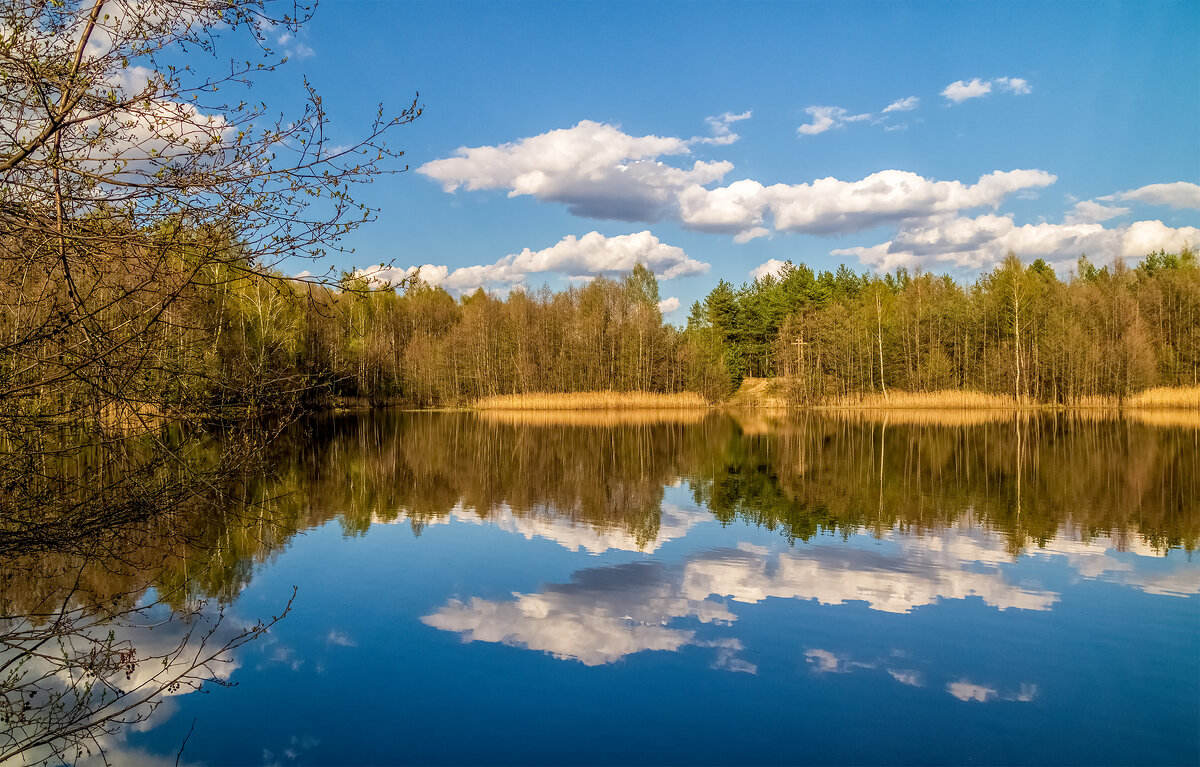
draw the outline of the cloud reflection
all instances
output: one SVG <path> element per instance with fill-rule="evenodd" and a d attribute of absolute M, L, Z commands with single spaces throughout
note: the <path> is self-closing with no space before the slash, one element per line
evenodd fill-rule
<path fill-rule="evenodd" d="M 1022 683 L 1017 690 L 1002 694 L 997 688 L 973 683 L 963 679 L 947 684 L 946 690 L 949 694 L 961 701 L 987 702 L 999 700 L 1018 702 L 1031 702 L 1036 698 L 1038 691 L 1037 685 L 1028 683 Z"/>
<path fill-rule="evenodd" d="M 963 556 L 970 547 L 949 545 L 941 538 L 903 538 L 892 553 L 836 546 L 814 545 L 779 554 L 774 560 L 761 548 L 743 545 L 737 550 L 706 553 L 687 561 L 682 590 L 692 599 L 711 594 L 728 595 L 737 602 L 758 603 L 769 597 L 808 599 L 829 605 L 858 601 L 877 611 L 903 613 L 942 599 L 959 599 L 976 596 L 997 609 L 1048 610 L 1059 599 L 1056 593 L 1009 584 L 995 566 L 999 561 Z M 991 566 L 982 571 L 967 569 L 967 564 Z"/>
<path fill-rule="evenodd" d="M 881 613 L 904 614 L 946 600 L 977 599 L 997 610 L 1050 611 L 1060 600 L 1060 594 L 1031 582 L 1014 567 L 1014 559 L 1002 536 L 963 524 L 926 537 L 893 531 L 878 538 L 856 537 L 854 545 L 813 543 L 778 552 L 743 542 L 735 548 L 698 551 L 673 564 L 650 561 L 579 570 L 568 584 L 548 584 L 541 593 L 514 593 L 510 600 L 452 600 L 422 620 L 431 627 L 460 634 L 465 642 L 484 641 L 534 650 L 589 666 L 609 664 L 641 651 L 677 651 L 687 646 L 713 648 L 712 668 L 755 674 L 759 667 L 745 658 L 743 641 L 729 634 L 738 621 L 733 605 L 761 603 L 770 598 L 803 600 L 831 606 L 855 603 Z M 1200 585 L 1160 566 L 1162 555 L 1146 546 L 1133 550 L 1104 538 L 1088 543 L 1059 539 L 1027 553 L 1033 559 L 1063 558 L 1080 577 L 1103 579 L 1154 594 L 1177 596 L 1198 593 Z M 1001 685 L 954 675 L 939 681 L 935 670 L 899 651 L 888 657 L 855 659 L 828 649 L 808 648 L 803 651 L 804 664 L 814 675 L 874 670 L 905 686 L 940 689 L 963 702 L 1032 702 L 1040 692 L 1037 684 Z M 589 527 L 523 526 L 524 534 L 563 541 L 565 532 L 600 534 Z M 664 513 L 664 539 L 696 523 L 687 511 L 673 518 Z M 572 550 L 596 551 L 612 542 L 596 537 Z M 1146 573 L 1150 555 L 1158 562 Z"/>
<path fill-rule="evenodd" d="M 1082 578 L 1116 583 L 1151 594 L 1161 596 L 1184 597 L 1200 594 L 1200 582 L 1193 573 L 1183 572 L 1178 556 L 1173 562 L 1174 568 L 1146 572 L 1138 567 L 1148 560 L 1162 560 L 1169 552 L 1160 551 L 1136 537 L 1129 541 L 1119 541 L 1106 537 L 1098 537 L 1087 542 L 1062 538 L 1051 540 L 1030 553 L 1040 557 L 1062 557 Z"/>
<path fill-rule="evenodd" d="M 421 618 L 428 626 L 461 633 L 465 641 L 497 642 L 546 652 L 558 658 L 576 660 L 590 666 L 612 663 L 629 654 L 649 650 L 675 650 L 693 642 L 696 632 L 666 625 L 677 618 L 692 617 L 703 623 L 729 623 L 736 618 L 723 604 L 705 599 L 691 600 L 682 595 L 672 574 L 665 566 L 655 563 L 637 563 L 579 571 L 570 584 L 551 585 L 541 594 L 514 594 L 513 601 L 499 602 L 472 598 L 466 603 L 454 599 L 432 615 Z"/>
<path fill-rule="evenodd" d="M 241 664 L 237 651 L 247 630 L 234 617 L 222 614 L 218 606 L 203 604 L 182 615 L 159 603 L 126 613 L 110 624 L 78 610 L 59 613 L 62 629 L 55 630 L 56 623 L 33 624 L 23 620 L 0 619 L 0 635 L 5 639 L 0 654 L 0 667 L 10 669 L 0 688 L 11 713 L 13 699 L 29 704 L 0 731 L 0 753 L 28 749 L 15 758 L 27 763 L 62 762 L 67 755 L 73 764 L 126 764 L 135 765 L 178 764 L 181 757 L 173 753 L 169 760 L 127 745 L 128 732 L 146 732 L 166 722 L 178 708 L 177 699 L 201 688 L 204 683 L 226 684 Z"/>
<path fill-rule="evenodd" d="M 874 668 L 876 664 L 853 661 L 846 657 L 821 649 L 812 649 L 805 652 L 806 660 L 809 664 L 812 671 L 819 674 L 828 673 L 843 673 L 862 668 Z"/>
<path fill-rule="evenodd" d="M 592 554 L 600 554 L 610 550 L 649 553 L 655 552 L 666 542 L 686 536 L 695 525 L 714 520 L 709 512 L 698 509 L 687 509 L 668 503 L 662 503 L 657 533 L 652 539 L 641 541 L 630 531 L 617 527 L 603 527 L 570 519 L 552 512 L 541 515 L 517 514 L 505 503 L 490 509 L 483 515 L 460 504 L 455 506 L 447 517 L 438 517 L 421 521 L 426 526 L 455 522 L 490 525 L 506 531 L 518 534 L 529 540 L 536 538 L 552 541 L 571 551 L 585 551 Z M 393 520 L 374 519 L 373 523 L 392 524 L 406 521 L 408 517 L 402 512 Z"/>
<path fill-rule="evenodd" d="M 698 640 L 695 630 L 669 625 L 674 621 L 691 618 L 702 624 L 732 624 L 738 617 L 718 598 L 726 596 L 737 602 L 756 603 L 771 597 L 806 599 L 833 606 L 857 600 L 878 611 L 904 613 L 944 598 L 957 599 L 976 596 L 997 609 L 1048 610 L 1059 598 L 1055 593 L 1007 583 L 1000 569 L 967 570 L 960 550 L 947 548 L 941 540 L 905 539 L 889 553 L 829 546 L 810 546 L 773 555 L 768 549 L 749 545 L 697 553 L 676 567 L 654 562 L 580 570 L 569 584 L 551 584 L 541 593 L 514 593 L 512 601 L 452 600 L 422 621 L 435 628 L 460 633 L 466 641 L 494 642 L 536 650 L 591 666 L 614 662 L 630 654 L 650 650 L 677 650 L 688 644 L 714 646 L 711 640 Z M 752 665 L 734 659 L 733 646 L 727 639 L 720 667 L 748 671 Z M 841 670 L 836 661 L 813 652 L 808 658 L 820 668 Z"/>

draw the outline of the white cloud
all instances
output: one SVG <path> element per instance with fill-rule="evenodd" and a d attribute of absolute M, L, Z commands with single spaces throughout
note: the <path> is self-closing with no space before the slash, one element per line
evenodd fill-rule
<path fill-rule="evenodd" d="M 1099 223 L 1131 212 L 1131 208 L 1104 204 L 1119 201 L 1135 202 L 1154 205 L 1167 205 L 1174 209 L 1188 208 L 1193 209 L 1200 209 L 1200 185 L 1188 182 L 1172 182 L 1147 185 L 1136 189 L 1119 192 L 1092 200 L 1084 200 L 1076 203 L 1072 211 L 1064 217 L 1064 224 Z"/>
<path fill-rule="evenodd" d="M 734 238 L 735 243 L 743 244 L 762 237 L 767 236 L 771 233 L 767 228 L 756 226 L 738 233 Z"/>
<path fill-rule="evenodd" d="M 969 83 L 959 80 L 948 85 L 940 94 L 949 100 L 958 103 L 968 99 L 981 97 L 991 92 L 992 87 L 990 81 L 984 81 L 974 77 Z"/>
<path fill-rule="evenodd" d="M 694 163 L 690 169 L 674 168 L 658 158 L 688 153 L 690 141 L 673 137 L 630 136 L 611 126 L 585 121 L 573 127 L 498 146 L 458 150 L 458 156 L 426 163 L 419 171 L 442 182 L 444 189 L 507 189 L 510 196 L 528 194 L 542 200 L 565 203 L 574 215 L 647 221 L 669 218 L 693 230 L 732 234 L 739 243 L 767 235 L 773 230 L 821 234 L 843 234 L 884 224 L 978 207 L 996 207 L 1006 196 L 1053 183 L 1057 177 L 1039 169 L 996 171 L 969 185 L 959 181 L 937 181 L 901 170 L 882 170 L 856 182 L 829 177 L 807 183 L 766 185 L 748 178 L 710 189 L 733 168 L 728 162 Z M 869 115 L 846 116 L 841 108 L 836 109 L 839 121 L 866 119 Z M 721 126 L 741 115 L 713 118 Z"/>
<path fill-rule="evenodd" d="M 1200 242 L 1200 229 L 1193 227 L 1170 228 L 1157 220 L 1141 221 L 1125 226 L 1108 229 L 1097 223 L 1033 224 L 1017 226 L 1010 216 L 985 215 L 974 218 L 959 218 L 949 215 L 943 217 L 910 222 L 902 226 L 894 239 L 875 246 L 845 248 L 832 251 L 835 256 L 853 256 L 879 271 L 890 271 L 900 267 L 932 269 L 946 265 L 974 269 L 989 268 L 1000 262 L 1010 249 L 1026 260 L 1041 258 L 1068 268 L 1085 252 L 1094 263 L 1104 263 L 1116 258 L 1138 258 L 1156 250 L 1179 251 L 1184 245 Z"/>
<path fill-rule="evenodd" d="M 767 275 L 778 277 L 787 262 L 772 258 L 750 271 L 750 274 L 756 281 Z"/>
<path fill-rule="evenodd" d="M 699 185 L 693 185 L 680 191 L 678 197 L 679 216 L 682 222 L 691 228 L 703 231 L 730 232 L 749 232 L 761 223 L 767 207 L 767 199 L 764 194 L 765 187 L 755 180 L 740 180 L 727 186 L 709 190 Z"/>
<path fill-rule="evenodd" d="M 608 237 L 593 231 L 578 238 L 570 234 L 554 246 L 538 251 L 524 250 L 519 254 L 508 256 L 495 265 L 503 271 L 511 270 L 520 275 L 549 272 L 562 272 L 572 274 L 601 274 L 614 275 L 631 270 L 640 261 L 662 279 L 704 273 L 709 265 L 689 258 L 681 248 L 663 243 L 648 230 L 637 233 Z"/>
<path fill-rule="evenodd" d="M 917 96 L 910 96 L 905 98 L 897 100 L 886 107 L 882 110 L 883 114 L 894 112 L 902 112 L 915 110 L 919 106 L 920 100 Z"/>
<path fill-rule="evenodd" d="M 556 274 L 577 278 L 602 275 L 613 276 L 630 271 L 639 262 L 651 269 L 660 280 L 703 273 L 709 269 L 709 264 L 690 258 L 681 248 L 663 243 L 648 230 L 632 234 L 606 237 L 594 231 L 579 237 L 570 234 L 553 246 L 537 251 L 526 248 L 521 253 L 508 255 L 491 264 L 462 267 L 452 270 L 445 266 L 426 265 L 419 268 L 421 278 L 430 284 L 461 294 L 483 287 L 487 289 L 508 289 L 521 283 L 532 274 Z M 355 272 L 375 280 L 396 283 L 403 277 L 413 275 L 419 267 L 363 269 Z"/>
<path fill-rule="evenodd" d="M 308 58 L 314 55 L 315 51 L 309 46 L 301 42 L 289 33 L 285 33 L 278 36 L 277 40 L 277 44 L 282 47 L 285 56 L 290 59 L 301 59 Z"/>
<path fill-rule="evenodd" d="M 528 195 L 540 200 L 565 203 L 572 214 L 594 218 L 642 221 L 658 221 L 673 205 L 676 191 L 691 184 L 706 184 L 719 180 L 734 167 L 728 162 L 695 162 L 690 169 L 676 168 L 655 160 L 658 156 L 689 154 L 689 141 L 674 137 L 630 136 L 613 126 L 585 120 L 570 129 L 560 129 L 499 146 L 461 147 L 454 157 L 432 161 L 417 168 L 418 172 L 441 182 L 446 193 L 464 187 L 469 190 L 507 189 L 509 197 Z"/>
<path fill-rule="evenodd" d="M 796 186 L 776 185 L 767 190 L 777 230 L 823 234 L 843 233 L 870 228 L 892 221 L 928 217 L 940 213 L 979 207 L 996 207 L 1011 193 L 1025 188 L 1046 186 L 1055 182 L 1057 176 L 1038 170 L 997 171 L 982 177 L 973 186 L 957 181 L 933 181 L 907 171 L 886 170 L 874 173 L 857 182 L 847 182 L 831 177 Z"/>
<path fill-rule="evenodd" d="M 1146 185 L 1137 189 L 1125 191 L 1100 199 L 1105 200 L 1115 199 L 1125 201 L 1132 201 L 1158 205 L 1167 205 L 1174 209 L 1188 208 L 1193 209 L 1200 209 L 1200 185 L 1187 182 L 1175 182 Z"/>
<path fill-rule="evenodd" d="M 162 95 L 164 77 L 144 66 L 131 66 L 113 73 L 104 83 L 111 91 L 110 99 L 122 104 L 137 104 L 134 108 L 117 110 L 114 114 L 85 122 L 89 135 L 103 134 L 105 138 L 101 153 L 89 142 L 68 144 L 63 149 L 91 173 L 120 184 L 145 183 L 155 179 L 163 165 L 178 165 L 199 161 L 220 165 L 237 131 L 224 115 L 203 113 L 195 104 L 172 100 Z M 103 183 L 94 193 L 103 194 L 105 190 L 123 199 L 128 190 Z"/>
<path fill-rule="evenodd" d="M 1094 201 L 1085 200 L 1076 203 L 1072 211 L 1064 217 L 1064 224 L 1097 223 L 1130 213 L 1130 208 L 1106 206 Z"/>
<path fill-rule="evenodd" d="M 678 310 L 681 304 L 677 297 L 671 296 L 660 301 L 658 305 L 660 312 L 665 315 Z"/>
<path fill-rule="evenodd" d="M 799 126 L 796 131 L 803 135 L 817 135 L 835 127 L 839 127 L 844 123 L 862 121 L 871 118 L 870 114 L 851 115 L 843 108 L 835 106 L 809 106 L 805 111 L 812 119 L 811 123 Z"/>
<path fill-rule="evenodd" d="M 810 106 L 805 110 L 812 118 L 812 123 L 798 126 L 797 131 L 804 135 L 817 135 L 831 128 L 835 125 L 838 116 L 847 112 L 843 108 L 830 106 Z"/>
<path fill-rule="evenodd" d="M 705 121 L 712 133 L 712 137 L 694 139 L 696 143 L 715 145 L 729 145 L 739 140 L 740 136 L 732 131 L 730 127 L 732 123 L 752 118 L 752 111 L 748 110 L 742 113 L 736 114 L 727 111 L 721 115 L 705 117 Z"/>
<path fill-rule="evenodd" d="M 794 185 L 778 184 L 766 187 L 753 180 L 743 180 L 713 190 L 694 185 L 680 192 L 679 199 L 679 217 L 686 226 L 703 231 L 749 233 L 761 227 L 765 214 L 770 213 L 776 230 L 817 234 L 835 234 L 852 232 L 906 219 L 925 218 L 938 214 L 979 207 L 996 207 L 1010 194 L 1019 190 L 1052 184 L 1056 179 L 1054 175 L 1038 170 L 997 171 L 982 177 L 972 186 L 958 181 L 934 181 L 907 171 L 885 170 L 874 173 L 859 181 L 844 181 L 831 177 Z"/>
<path fill-rule="evenodd" d="M 1031 93 L 1032 89 L 1027 80 L 1020 78 L 1015 78 L 1001 77 L 996 79 L 996 83 L 1000 88 L 1009 92 L 1015 95 L 1026 95 Z"/>
<path fill-rule="evenodd" d="M 399 286 L 409 279 L 419 276 L 422 281 L 434 286 L 442 285 L 450 270 L 444 265 L 425 264 L 421 266 L 401 267 L 392 267 L 384 265 L 355 269 L 352 273 L 354 277 L 363 277 L 377 285 L 388 284 L 392 286 Z M 303 271 L 297 278 L 308 273 Z"/>
<path fill-rule="evenodd" d="M 956 104 L 969 99 L 981 97 L 990 93 L 994 85 L 1001 90 L 1016 95 L 1027 95 L 1033 91 L 1027 80 L 1020 78 L 1000 77 L 993 80 L 983 80 L 979 78 L 974 78 L 968 82 L 961 80 L 955 81 L 941 91 L 941 95 Z"/>

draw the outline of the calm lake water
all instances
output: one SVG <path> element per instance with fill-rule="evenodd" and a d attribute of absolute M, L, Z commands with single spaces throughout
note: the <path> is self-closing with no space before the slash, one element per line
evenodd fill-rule
<path fill-rule="evenodd" d="M 180 764 L 756 764 L 1200 764 L 1200 447 L 1200 429 L 1184 424 L 978 415 L 864 417 L 613 414 L 517 415 L 382 413 L 313 419 L 280 446 L 276 476 L 246 494 L 274 498 L 257 512 L 206 518 L 146 599 L 172 579 L 208 602 L 204 619 L 240 626 L 292 609 L 267 635 L 234 651 L 214 673 L 237 686 L 173 691 L 148 720 L 102 739 L 113 764 L 174 764 L 186 738 Z M 172 641 L 169 623 L 129 637 L 139 647 Z"/>

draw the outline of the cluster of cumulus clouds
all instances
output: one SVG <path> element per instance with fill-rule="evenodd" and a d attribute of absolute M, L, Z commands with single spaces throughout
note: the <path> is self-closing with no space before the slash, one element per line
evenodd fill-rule
<path fill-rule="evenodd" d="M 726 146 L 740 139 L 733 126 L 752 117 L 749 111 L 706 118 L 711 136 L 690 138 L 626 133 L 617 125 L 584 119 L 575 125 L 495 145 L 459 148 L 453 155 L 428 162 L 416 169 L 448 193 L 496 191 L 564 206 L 574 217 L 648 225 L 666 223 L 691 231 L 731 236 L 735 244 L 783 233 L 838 237 L 889 226 L 896 233 L 888 241 L 832 250 L 830 255 L 855 258 L 875 271 L 909 268 L 976 270 L 990 268 L 1011 249 L 1027 259 L 1042 258 L 1064 271 L 1083 253 L 1100 263 L 1119 257 L 1139 257 L 1160 248 L 1175 250 L 1200 240 L 1200 228 L 1167 226 L 1156 218 L 1114 225 L 1103 222 L 1131 214 L 1130 204 L 1200 209 L 1200 186 L 1186 181 L 1154 184 L 1076 203 L 1061 223 L 1020 223 L 999 208 L 1012 196 L 1029 197 L 1058 181 L 1054 174 L 1037 168 L 997 170 L 969 180 L 935 180 L 907 170 L 883 169 L 858 179 L 820 178 L 798 183 L 764 183 L 750 178 L 730 179 L 735 167 L 727 160 L 694 158 L 697 146 Z M 533 275 L 554 273 L 576 279 L 619 274 L 641 261 L 662 280 L 704 273 L 710 266 L 663 242 L 648 229 L 627 235 L 573 234 L 544 248 L 506 255 L 493 263 L 454 269 L 429 263 L 419 268 L 422 279 L 460 294 L 480 287 L 499 292 L 525 284 Z M 883 123 L 919 109 L 920 98 L 913 95 L 893 101 L 876 113 L 853 114 L 839 106 L 808 107 L 812 122 L 798 127 L 798 137 L 812 136 L 854 121 Z M 949 107 L 993 93 L 1023 96 L 1033 89 L 1023 78 L 1000 77 L 953 82 L 940 92 Z M 368 272 L 381 280 L 411 276 L 419 267 L 380 268 Z M 773 259 L 748 272 L 756 277 L 776 271 L 783 264 Z"/>

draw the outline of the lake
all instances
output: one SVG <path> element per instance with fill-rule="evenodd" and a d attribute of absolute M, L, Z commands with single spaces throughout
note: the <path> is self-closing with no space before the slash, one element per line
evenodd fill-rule
<path fill-rule="evenodd" d="M 222 684 L 169 689 L 89 746 L 115 764 L 691 764 L 1198 764 L 1200 755 L 1200 427 L 1170 416 L 1112 419 L 1057 415 L 886 413 L 839 416 L 707 413 L 382 413 L 324 416 L 298 424 L 276 447 L 269 475 L 246 484 L 242 506 L 199 512 L 178 540 L 157 531 L 111 560 L 84 563 L 51 556 L 0 572 L 6 614 L 34 615 L 58 598 L 131 608 L 166 602 L 108 627 L 103 621 L 81 633 L 112 632 L 140 658 L 186 658 L 230 640 L 240 628 L 287 613 L 256 640 L 235 644 L 207 667 Z M 138 685 L 153 672 L 132 660 L 114 684 Z M 189 608 L 191 617 L 171 620 L 172 608 Z"/>

